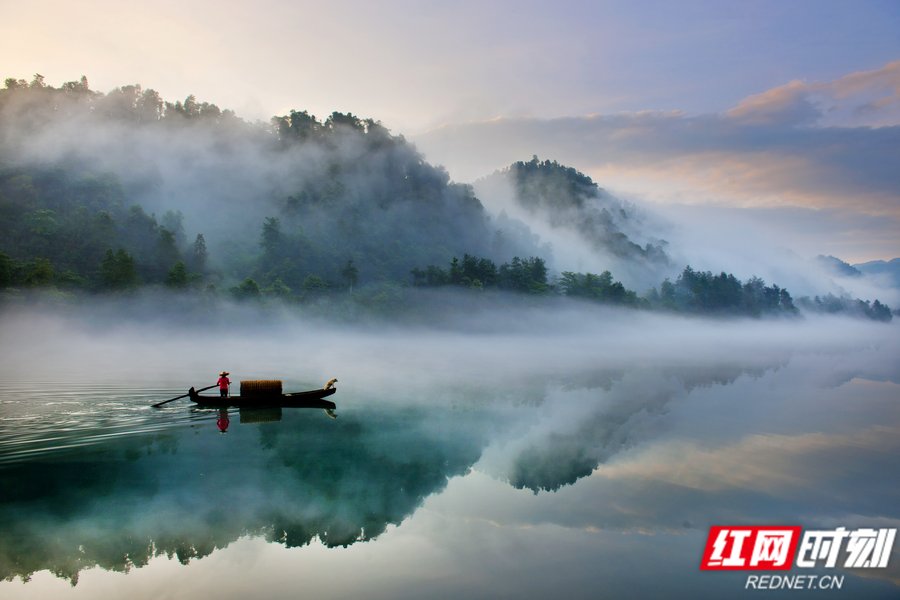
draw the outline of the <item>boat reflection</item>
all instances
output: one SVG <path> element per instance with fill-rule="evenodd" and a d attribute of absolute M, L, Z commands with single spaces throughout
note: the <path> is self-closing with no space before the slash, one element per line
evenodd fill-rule
<path fill-rule="evenodd" d="M 246 407 L 238 407 L 239 424 L 254 424 L 278 422 L 282 420 L 283 414 L 283 407 L 260 407 L 256 408 Z M 226 433 L 231 423 L 231 416 L 233 410 L 226 407 L 215 409 L 194 408 L 191 413 L 201 417 L 215 410 L 216 418 L 216 426 L 221 433 Z M 323 414 L 331 419 L 337 419 L 336 409 L 326 408 L 322 410 Z M 291 408 L 290 410 L 304 410 Z"/>

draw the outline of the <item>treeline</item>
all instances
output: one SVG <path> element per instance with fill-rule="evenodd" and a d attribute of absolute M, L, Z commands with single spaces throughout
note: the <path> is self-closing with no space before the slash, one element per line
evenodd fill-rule
<path fill-rule="evenodd" d="M 206 268 L 215 270 L 224 286 L 252 278 L 261 289 L 299 290 L 342 282 L 347 261 L 356 261 L 360 284 L 402 280 L 414 265 L 434 263 L 465 252 L 489 253 L 501 237 L 470 186 L 452 183 L 445 169 L 428 163 L 415 147 L 374 120 L 336 111 L 323 120 L 297 109 L 264 123 L 246 123 L 230 112 L 191 96 L 175 103 L 164 101 L 155 90 L 126 85 L 105 94 L 90 89 L 86 78 L 53 88 L 38 75 L 30 82 L 9 77 L 0 95 L 0 161 L 10 185 L 0 192 L 0 208 L 8 218 L 2 232 L 23 232 L 0 239 L 0 249 L 17 267 L 16 285 L 36 278 L 23 273 L 35 259 L 49 259 L 56 273 L 71 272 L 89 289 L 101 287 L 100 264 L 111 249 L 123 281 L 132 281 L 121 248 L 131 257 L 139 283 L 167 283 L 169 272 L 181 261 L 172 281 L 194 280 L 207 274 L 192 263 L 191 238 L 202 232 L 207 248 Z M 174 214 L 182 212 L 181 235 L 166 217 L 171 211 L 164 208 L 162 221 L 125 226 L 133 206 L 175 205 Z M 37 231 L 30 222 L 41 218 L 60 226 L 54 235 L 24 239 Z M 164 229 L 175 236 L 175 249 L 154 247 Z M 508 240 L 493 258 L 514 255 L 519 249 Z M 256 245 L 257 226 L 266 229 L 264 244 Z M 62 235 L 85 242 L 63 244 Z M 83 189 L 88 180 L 100 181 L 91 189 Z M 139 161 L 122 160 L 118 155 L 140 157 Z M 35 180 L 57 179 L 44 185 Z"/>
<path fill-rule="evenodd" d="M 314 302 L 340 294 L 364 309 L 388 314 L 404 311 L 408 288 L 453 286 L 471 289 L 493 289 L 536 296 L 557 295 L 622 306 L 699 314 L 748 315 L 794 314 L 797 310 L 788 291 L 754 277 L 744 283 L 728 273 L 695 272 L 691 267 L 642 296 L 613 279 L 611 272 L 551 274 L 531 231 L 507 228 L 487 214 L 471 186 L 452 183 L 446 170 L 428 163 L 414 147 L 373 120 L 336 112 L 322 120 L 296 109 L 267 123 L 248 124 L 228 111 L 190 96 L 179 102 L 166 102 L 153 90 L 128 85 L 104 94 L 91 90 L 85 77 L 53 89 L 37 74 L 31 82 L 10 78 L 0 93 L 0 252 L 0 289 L 49 288 L 95 292 L 125 292 L 150 285 L 251 301 Z M 535 158 L 498 173 L 513 178 L 517 201 L 527 210 L 542 213 L 550 226 L 568 229 L 629 266 L 668 264 L 662 241 L 640 245 L 622 232 L 638 229 L 631 208 L 608 195 L 587 176 L 555 162 Z M 843 312 L 886 321 L 892 314 L 882 303 L 827 297 L 803 301 L 801 308 L 823 312 Z M 144 208 L 163 205 L 160 217 Z M 63 152 L 48 152 L 68 143 Z"/>
<path fill-rule="evenodd" d="M 890 323 L 893 317 L 891 309 L 877 299 L 872 302 L 867 300 L 855 299 L 847 295 L 837 296 L 830 293 L 824 296 L 816 296 L 811 298 L 806 296 L 799 298 L 797 302 L 805 311 L 827 314 L 847 314 Z"/>
<path fill-rule="evenodd" d="M 168 211 L 159 220 L 136 205 L 127 208 L 123 191 L 116 178 L 62 169 L 13 169 L 0 170 L 0 287 L 53 285 L 57 287 L 103 291 L 128 289 L 143 284 L 167 284 L 182 288 L 189 280 L 189 271 L 196 278 L 207 272 L 208 252 L 204 236 L 199 233 L 191 244 L 187 242 L 180 212 Z"/>
<path fill-rule="evenodd" d="M 777 285 L 768 285 L 756 276 L 743 282 L 731 274 L 696 271 L 688 265 L 674 282 L 667 279 L 657 288 L 652 288 L 642 297 L 615 280 L 609 270 L 598 274 L 565 271 L 551 281 L 544 261 L 540 257 L 516 258 L 499 266 L 489 259 L 465 254 L 461 259 L 454 257 L 446 268 L 433 265 L 411 270 L 413 287 L 434 287 L 453 286 L 471 289 L 495 289 L 541 295 L 554 294 L 606 304 L 692 314 L 760 317 L 766 315 L 796 315 L 798 310 L 788 290 Z M 890 309 L 876 300 L 872 305 L 863 301 L 828 297 L 828 309 L 821 308 L 818 312 L 843 312 L 880 320 L 890 320 Z M 807 309 L 807 299 L 801 305 Z"/>
<path fill-rule="evenodd" d="M 515 257 L 509 262 L 497 267 L 494 261 L 465 254 L 461 260 L 456 257 L 452 259 L 447 270 L 430 264 L 425 270 L 416 268 L 411 271 L 413 287 L 424 287 L 455 286 L 479 289 L 492 288 L 530 294 L 546 294 L 552 289 L 548 282 L 548 271 L 544 260 L 538 256 L 525 259 Z"/>
<path fill-rule="evenodd" d="M 135 124 L 164 123 L 182 125 L 184 120 L 202 121 L 212 123 L 228 122 L 236 126 L 247 125 L 229 109 L 223 110 L 211 103 L 198 101 L 194 95 L 189 95 L 182 101 L 171 102 L 164 100 L 156 90 L 143 88 L 138 84 L 122 86 L 106 94 L 90 89 L 87 77 L 83 76 L 78 80 L 63 83 L 58 89 L 48 85 L 43 75 L 35 74 L 31 81 L 11 77 L 5 79 L 6 98 L 2 102 L 14 110 L 17 120 L 44 119 L 48 112 L 60 113 L 67 117 L 75 117 L 80 110 L 87 110 L 100 119 L 127 121 Z"/>
<path fill-rule="evenodd" d="M 731 274 L 723 272 L 715 276 L 711 271 L 704 272 L 696 271 L 687 265 L 674 283 L 667 279 L 657 288 L 652 288 L 646 298 L 651 307 L 690 313 L 759 316 L 766 314 L 793 314 L 798 311 L 788 290 L 775 285 L 767 286 L 762 279 L 755 277 L 743 282 Z"/>

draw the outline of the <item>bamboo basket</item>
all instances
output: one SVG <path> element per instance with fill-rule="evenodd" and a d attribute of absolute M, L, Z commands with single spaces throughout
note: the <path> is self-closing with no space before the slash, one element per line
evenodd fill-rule
<path fill-rule="evenodd" d="M 243 398 L 267 398 L 280 397 L 282 394 L 282 380 L 244 380 L 240 382 L 240 396 Z"/>

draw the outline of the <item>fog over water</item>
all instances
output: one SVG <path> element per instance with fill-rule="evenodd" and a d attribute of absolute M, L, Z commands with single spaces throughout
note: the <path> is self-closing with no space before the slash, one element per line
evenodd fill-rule
<path fill-rule="evenodd" d="M 80 306 L 7 309 L 0 318 L 0 475 L 4 480 L 0 553 L 4 599 L 43 595 L 153 598 L 172 577 L 180 583 L 173 597 L 196 595 L 217 580 L 235 599 L 252 589 L 265 598 L 296 587 L 325 596 L 418 597 L 422 594 L 543 597 L 554 591 L 588 597 L 601 585 L 612 595 L 699 597 L 742 593 L 743 579 L 702 574 L 696 570 L 708 526 L 723 523 L 796 523 L 809 527 L 897 526 L 900 364 L 898 325 L 842 318 L 742 320 L 684 318 L 575 303 L 459 311 L 431 326 L 390 323 L 338 324 L 293 311 L 222 304 L 203 324 L 176 316 L 186 307 L 153 295 L 152 300 Z M 217 412 L 192 409 L 186 399 L 155 410 L 149 404 L 213 382 L 223 368 L 233 379 L 282 378 L 288 391 L 309 389 L 337 376 L 337 420 L 297 408 L 262 419 L 234 410 L 226 436 L 217 431 Z M 851 597 L 892 597 L 899 581 L 896 550 L 889 570 L 847 576 Z M 647 579 L 643 561 L 652 560 L 665 586 Z M 253 577 L 240 576 L 226 565 L 253 565 Z"/>
<path fill-rule="evenodd" d="M 809 99 L 813 93 L 840 98 L 847 80 L 812 87 L 796 82 L 716 115 L 653 112 L 563 119 L 511 118 L 439 128 L 417 138 L 424 151 L 377 121 L 342 113 L 314 116 L 300 110 L 255 125 L 192 96 L 171 105 L 150 88 L 126 86 L 98 95 L 84 78 L 53 89 L 37 75 L 33 84 L 11 80 L 0 97 L 0 429 L 0 598 L 178 599 L 183 598 L 728 598 L 760 595 L 745 588 L 746 573 L 705 573 L 698 568 L 711 525 L 798 525 L 806 529 L 900 527 L 900 323 L 863 318 L 875 299 L 881 320 L 900 305 L 900 286 L 892 265 L 862 273 L 808 250 L 890 252 L 895 208 L 897 127 L 835 127 Z M 183 397 L 156 409 L 152 404 L 212 385 L 225 369 L 238 391 L 241 380 L 281 379 L 287 392 L 312 390 L 337 377 L 336 411 L 279 407 L 204 408 Z M 845 588 L 822 593 L 843 599 L 900 597 L 900 549 L 894 546 L 887 569 L 791 571 L 846 577 Z M 687 265 L 730 281 L 708 299 L 684 286 L 664 296 L 663 280 L 677 281 Z M 695 193 L 654 183 L 654 175 L 701 179 Z M 814 313 L 832 309 L 800 297 L 843 296 L 845 316 Z M 606 272 L 609 280 L 580 294 L 572 276 Z M 647 176 L 651 191 L 612 190 L 617 169 L 621 182 Z M 868 86 L 900 73 L 893 63 L 864 76 Z M 534 274 L 502 278 L 531 259 Z"/>

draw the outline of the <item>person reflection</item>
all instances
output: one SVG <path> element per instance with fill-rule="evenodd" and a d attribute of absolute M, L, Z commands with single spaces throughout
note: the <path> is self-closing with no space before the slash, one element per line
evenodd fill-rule
<path fill-rule="evenodd" d="M 227 408 L 219 408 L 219 415 L 217 421 L 217 426 L 221 433 L 226 433 L 230 422 L 228 414 Z"/>

